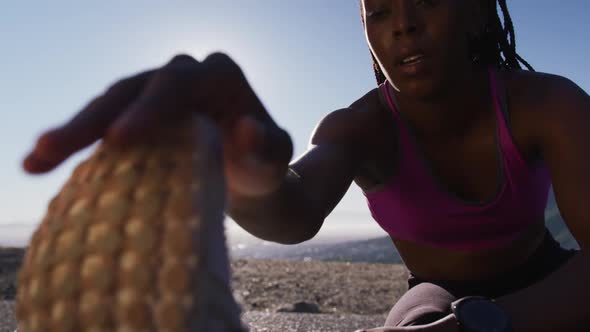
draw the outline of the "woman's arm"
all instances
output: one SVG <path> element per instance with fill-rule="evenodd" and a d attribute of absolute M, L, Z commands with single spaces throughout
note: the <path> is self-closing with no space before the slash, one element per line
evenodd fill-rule
<path fill-rule="evenodd" d="M 550 171 L 557 202 L 565 222 L 582 249 L 579 253 L 558 270 L 542 281 L 525 289 L 498 299 L 498 303 L 508 311 L 512 318 L 515 331 L 569 331 L 588 330 L 590 323 L 590 287 L 588 283 L 590 279 L 590 212 L 587 205 L 590 201 L 590 97 L 570 80 L 554 76 L 542 78 L 547 89 L 542 100 L 537 101 L 531 119 L 534 129 L 535 142 L 538 142 L 538 148 Z"/>
<path fill-rule="evenodd" d="M 326 216 L 331 212 L 347 191 L 365 158 L 367 149 L 363 147 L 363 135 L 358 131 L 366 117 L 361 110 L 348 108 L 332 112 L 321 121 L 312 136 L 309 150 L 290 165 L 290 169 L 282 183 L 277 190 L 267 195 L 254 197 L 239 197 L 230 195 L 229 215 L 246 230 L 256 236 L 271 241 L 288 244 L 303 242 L 311 238 L 319 231 Z"/>

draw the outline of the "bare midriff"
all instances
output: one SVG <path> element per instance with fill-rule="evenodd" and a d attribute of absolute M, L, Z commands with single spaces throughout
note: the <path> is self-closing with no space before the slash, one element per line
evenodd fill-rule
<path fill-rule="evenodd" d="M 408 269 L 415 275 L 423 279 L 443 281 L 475 281 L 489 279 L 502 274 L 524 263 L 535 251 L 544 239 L 546 230 L 543 222 L 539 222 L 528 227 L 518 239 L 512 242 L 509 246 L 491 250 L 479 251 L 460 251 L 440 248 L 392 238 L 396 247 Z"/>

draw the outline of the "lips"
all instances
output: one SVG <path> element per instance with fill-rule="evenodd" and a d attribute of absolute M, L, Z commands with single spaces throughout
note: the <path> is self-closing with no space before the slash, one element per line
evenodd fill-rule
<path fill-rule="evenodd" d="M 412 55 L 405 58 L 400 62 L 400 65 L 407 65 L 415 63 L 421 61 L 426 56 L 423 54 L 415 54 L 417 55 Z"/>
<path fill-rule="evenodd" d="M 426 52 L 421 48 L 416 45 L 404 45 L 399 48 L 394 57 L 395 63 L 399 65 L 405 65 L 414 61 L 418 61 L 426 56 Z"/>
<path fill-rule="evenodd" d="M 428 55 L 421 49 L 416 47 L 401 48 L 395 59 L 395 63 L 398 68 L 402 74 L 407 75 L 414 75 L 419 74 L 423 72 L 427 69 Z"/>

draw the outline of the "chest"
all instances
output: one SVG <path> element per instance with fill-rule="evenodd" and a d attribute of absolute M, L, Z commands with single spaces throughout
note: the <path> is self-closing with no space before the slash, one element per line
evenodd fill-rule
<path fill-rule="evenodd" d="M 381 120 L 381 125 L 375 133 L 372 147 L 375 151 L 354 181 L 366 192 L 378 191 L 393 177 L 398 174 L 400 162 L 410 150 L 419 166 L 413 171 L 422 173 L 442 191 L 467 201 L 480 202 L 492 198 L 496 193 L 502 182 L 502 157 L 497 130 L 497 120 L 495 114 L 491 112 L 483 117 L 473 126 L 472 130 L 467 131 L 462 135 L 432 139 L 419 139 L 405 123 L 400 123 L 391 115 Z M 513 140 L 525 158 L 534 159 L 532 149 L 527 142 L 526 128 L 510 121 Z M 398 131 L 401 126 L 405 126 L 406 132 L 401 135 Z M 402 143 L 399 136 L 405 134 L 405 138 Z"/>

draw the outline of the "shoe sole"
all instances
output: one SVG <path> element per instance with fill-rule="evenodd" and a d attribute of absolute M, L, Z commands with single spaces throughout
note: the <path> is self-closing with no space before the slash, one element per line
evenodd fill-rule
<path fill-rule="evenodd" d="M 229 289 L 229 271 L 223 225 L 225 201 L 225 187 L 222 164 L 222 153 L 219 133 L 211 122 L 195 115 L 176 128 L 157 132 L 158 141 L 122 150 L 103 142 L 89 158 L 78 166 L 57 196 L 49 204 L 46 215 L 32 237 L 19 272 L 16 302 L 16 317 L 19 332 L 56 331 L 130 331 L 244 331 L 239 318 L 240 311 Z"/>

